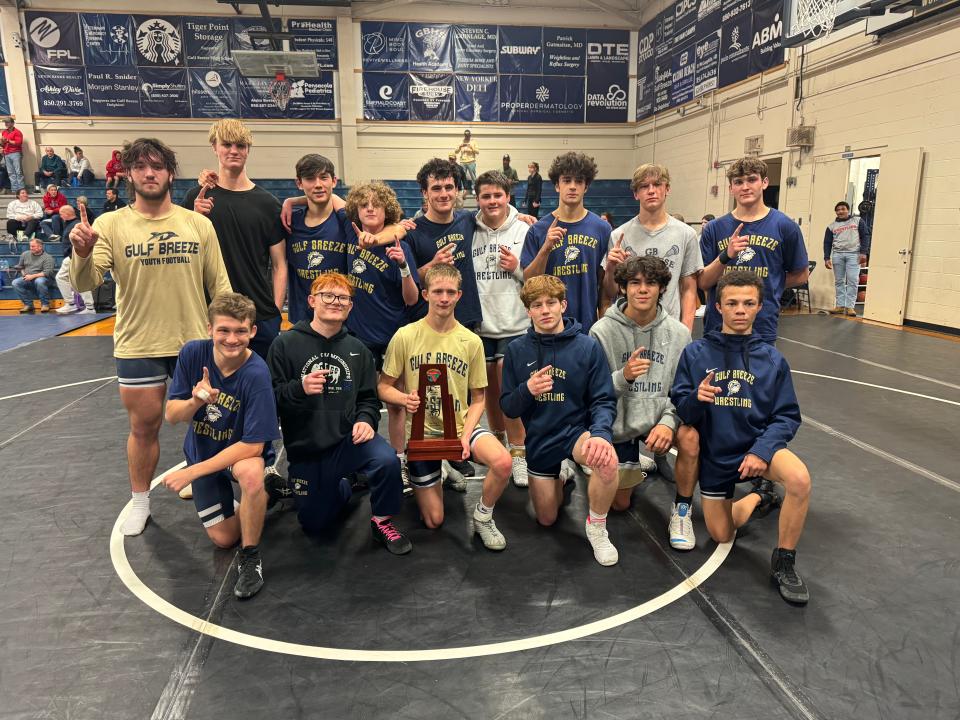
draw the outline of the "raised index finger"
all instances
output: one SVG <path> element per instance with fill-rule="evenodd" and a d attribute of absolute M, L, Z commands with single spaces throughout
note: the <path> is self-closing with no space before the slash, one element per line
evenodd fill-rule
<path fill-rule="evenodd" d="M 645 347 L 644 346 L 640 346 L 633 352 L 630 359 L 633 360 L 638 359 L 641 354 L 645 351 Z"/>
<path fill-rule="evenodd" d="M 557 225 L 558 223 L 558 219 L 555 215 L 553 221 L 549 227 L 549 231 L 550 230 L 554 229 Z"/>
<path fill-rule="evenodd" d="M 707 374 L 703 382 L 707 384 L 711 384 L 713 379 L 715 375 L 715 371 L 711 370 Z"/>
<path fill-rule="evenodd" d="M 624 239 L 624 233 L 621 233 L 615 243 L 615 248 L 620 248 Z"/>
<path fill-rule="evenodd" d="M 79 206 L 81 222 L 86 225 L 89 225 L 86 207 L 86 205 L 82 203 L 79 203 Z"/>
<path fill-rule="evenodd" d="M 205 185 L 201 185 L 201 190 L 200 190 L 196 199 L 201 200 L 205 199 L 205 194 L 207 190 L 208 186 L 204 184 Z"/>
<path fill-rule="evenodd" d="M 358 238 L 360 237 L 362 231 L 361 230 L 355 222 L 351 222 L 352 227 L 354 231 Z"/>
<path fill-rule="evenodd" d="M 535 375 L 544 375 L 548 373 L 552 370 L 552 365 L 547 365 L 536 372 Z"/>
<path fill-rule="evenodd" d="M 732 236 L 739 237 L 739 232 L 743 229 L 744 225 L 745 224 L 741 222 L 735 230 Z"/>

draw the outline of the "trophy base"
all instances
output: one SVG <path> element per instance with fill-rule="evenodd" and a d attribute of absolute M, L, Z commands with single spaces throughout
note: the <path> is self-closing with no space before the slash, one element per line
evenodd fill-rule
<path fill-rule="evenodd" d="M 427 440 L 409 440 L 406 452 L 407 461 L 452 460 L 461 460 L 463 448 L 459 439 L 450 439 L 439 438 Z"/>

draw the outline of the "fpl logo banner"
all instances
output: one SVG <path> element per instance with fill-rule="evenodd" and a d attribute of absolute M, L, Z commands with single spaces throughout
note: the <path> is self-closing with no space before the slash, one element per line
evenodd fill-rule
<path fill-rule="evenodd" d="M 54 12 L 25 12 L 24 17 L 29 43 L 31 61 L 34 65 L 55 66 L 79 66 L 83 64 L 83 58 L 80 39 L 78 14 L 74 13 Z"/>
<path fill-rule="evenodd" d="M 410 119 L 409 108 L 409 78 L 408 74 L 390 73 L 380 73 L 364 72 L 363 77 L 363 109 L 364 119 L 371 120 L 405 121 Z"/>

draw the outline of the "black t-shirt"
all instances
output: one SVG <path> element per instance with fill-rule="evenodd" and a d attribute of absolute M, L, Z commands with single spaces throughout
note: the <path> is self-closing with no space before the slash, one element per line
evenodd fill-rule
<path fill-rule="evenodd" d="M 214 225 L 229 278 L 234 291 L 244 294 L 255 303 L 258 321 L 274 318 L 281 314 L 274 302 L 269 253 L 269 248 L 285 241 L 280 220 L 281 203 L 272 194 L 258 187 L 244 191 L 232 191 L 217 186 L 205 194 L 215 202 L 208 217 Z M 197 186 L 188 191 L 182 203 L 183 207 L 192 210 L 201 187 Z"/>

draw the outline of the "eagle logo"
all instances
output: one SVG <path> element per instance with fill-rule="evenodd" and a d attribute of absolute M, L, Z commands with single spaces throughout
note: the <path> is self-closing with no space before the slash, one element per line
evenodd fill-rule
<path fill-rule="evenodd" d="M 219 406 L 211 404 L 207 404 L 206 407 L 206 418 L 209 423 L 215 423 L 222 418 L 223 414 Z"/>
<path fill-rule="evenodd" d="M 567 264 L 576 261 L 580 254 L 580 248 L 573 246 L 567 246 L 564 252 L 564 264 Z"/>
<path fill-rule="evenodd" d="M 727 385 L 727 391 L 729 395 L 734 395 L 738 393 L 741 389 L 741 383 L 737 380 L 731 380 Z"/>
<path fill-rule="evenodd" d="M 748 247 L 743 250 L 737 255 L 737 264 L 749 263 L 756 255 L 756 251 L 749 247 Z"/>
<path fill-rule="evenodd" d="M 310 251 L 307 256 L 307 266 L 310 268 L 320 267 L 325 256 L 321 253 L 316 251 Z"/>
<path fill-rule="evenodd" d="M 485 264 L 488 270 L 494 270 L 498 266 L 499 262 L 499 257 L 495 254 L 491 253 L 486 255 Z"/>
<path fill-rule="evenodd" d="M 355 275 L 359 275 L 363 273 L 367 268 L 367 264 L 361 258 L 357 258 L 353 260 L 352 266 L 352 270 Z"/>

